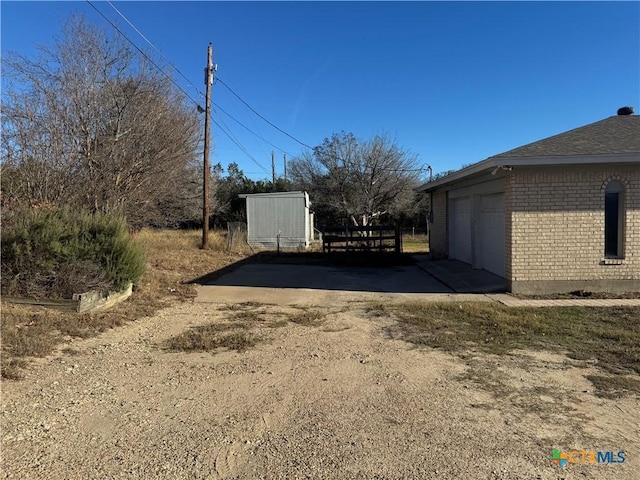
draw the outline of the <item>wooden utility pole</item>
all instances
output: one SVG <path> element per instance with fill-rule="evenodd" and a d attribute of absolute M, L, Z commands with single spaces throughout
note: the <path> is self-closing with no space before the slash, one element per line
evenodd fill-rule
<path fill-rule="evenodd" d="M 272 182 L 275 187 L 276 178 L 275 161 L 275 153 L 273 150 L 272 152 L 271 158 L 272 162 Z"/>
<path fill-rule="evenodd" d="M 286 184 L 287 178 L 287 165 L 286 154 L 283 154 L 284 170 L 284 180 Z"/>
<path fill-rule="evenodd" d="M 206 100 L 205 113 L 204 152 L 203 165 L 203 222 L 202 249 L 208 249 L 209 219 L 210 213 L 209 192 L 210 170 L 209 160 L 210 138 L 211 95 L 211 89 L 213 81 L 213 73 L 214 69 L 212 61 L 213 53 L 213 46 L 209 42 L 207 60 L 207 65 L 205 69 Z"/>

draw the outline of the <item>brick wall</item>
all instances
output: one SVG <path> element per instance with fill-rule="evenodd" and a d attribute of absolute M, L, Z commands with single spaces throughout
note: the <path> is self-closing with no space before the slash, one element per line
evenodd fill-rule
<path fill-rule="evenodd" d="M 508 176 L 505 187 L 505 197 L 507 244 L 506 254 L 507 278 L 511 281 L 513 291 L 535 291 L 530 282 L 564 282 L 567 290 L 584 282 L 601 282 L 605 290 L 621 290 L 610 286 L 622 279 L 626 285 L 640 285 L 640 166 L 627 164 L 616 166 L 594 166 L 515 168 Z M 604 262 L 604 188 L 610 180 L 618 180 L 624 185 L 625 219 L 624 260 L 617 262 Z M 524 288 L 516 288 L 519 283 Z"/>
<path fill-rule="evenodd" d="M 448 255 L 447 216 L 447 193 L 444 191 L 437 191 L 432 194 L 432 210 L 433 214 L 430 229 L 429 247 L 433 258 L 443 258 Z"/>

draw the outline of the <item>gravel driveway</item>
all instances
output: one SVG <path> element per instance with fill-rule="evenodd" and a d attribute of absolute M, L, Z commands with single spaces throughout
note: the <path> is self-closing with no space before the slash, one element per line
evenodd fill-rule
<path fill-rule="evenodd" d="M 585 376 L 591 368 L 560 355 L 520 352 L 501 357 L 473 354 L 464 359 L 429 349 L 419 349 L 399 339 L 394 320 L 368 315 L 361 299 L 342 299 L 314 308 L 326 316 L 318 325 L 266 321 L 293 315 L 302 307 L 286 305 L 183 303 L 166 309 L 154 316 L 90 339 L 72 342 L 67 351 L 36 362 L 21 382 L 4 382 L 2 404 L 2 478 L 23 479 L 296 479 L 408 479 L 640 479 L 640 412 L 638 399 L 605 400 L 595 397 Z M 262 341 L 245 352 L 173 353 L 160 347 L 165 340 L 198 325 L 243 317 L 258 319 L 254 331 Z M 625 464 L 555 466 L 548 460 L 554 448 L 627 451 Z"/>

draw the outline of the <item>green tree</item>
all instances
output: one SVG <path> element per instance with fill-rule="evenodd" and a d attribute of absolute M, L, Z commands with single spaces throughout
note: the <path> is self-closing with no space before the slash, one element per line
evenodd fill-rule
<path fill-rule="evenodd" d="M 238 196 L 242 194 L 267 193 L 289 191 L 293 188 L 291 182 L 279 177 L 274 182 L 267 180 L 253 180 L 247 177 L 236 162 L 232 162 L 227 167 L 226 173 L 220 164 L 215 165 L 214 169 L 217 175 L 217 186 L 215 195 L 212 201 L 213 225 L 219 228 L 226 228 L 227 222 L 246 222 L 246 201 Z"/>

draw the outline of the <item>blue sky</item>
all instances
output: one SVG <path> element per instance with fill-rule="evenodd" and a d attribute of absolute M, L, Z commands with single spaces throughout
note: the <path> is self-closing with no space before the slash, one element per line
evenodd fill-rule
<path fill-rule="evenodd" d="M 336 131 L 348 130 L 364 140 L 381 133 L 394 138 L 400 146 L 417 155 L 421 164 L 432 166 L 434 173 L 457 168 L 522 145 L 611 116 L 620 106 L 630 105 L 640 112 L 640 2 L 150 2 L 112 2 L 114 6 L 198 88 L 176 75 L 176 81 L 203 106 L 203 74 L 209 41 L 213 43 L 217 75 L 259 113 L 303 143 L 314 146 Z M 252 179 L 266 178 L 271 176 L 271 151 L 276 150 L 277 173 L 281 175 L 283 150 L 290 159 L 305 148 L 252 113 L 220 83 L 213 86 L 212 101 L 272 145 L 255 136 L 218 109 L 213 116 L 249 153 L 253 160 L 231 142 L 218 126 L 213 125 L 212 163 L 237 162 Z M 113 28 L 86 2 L 1 2 L 2 53 L 11 50 L 33 56 L 37 44 L 50 45 L 70 12 L 81 12 L 92 22 L 108 30 Z M 159 63 L 162 56 L 145 42 L 106 1 L 92 3 Z"/>

